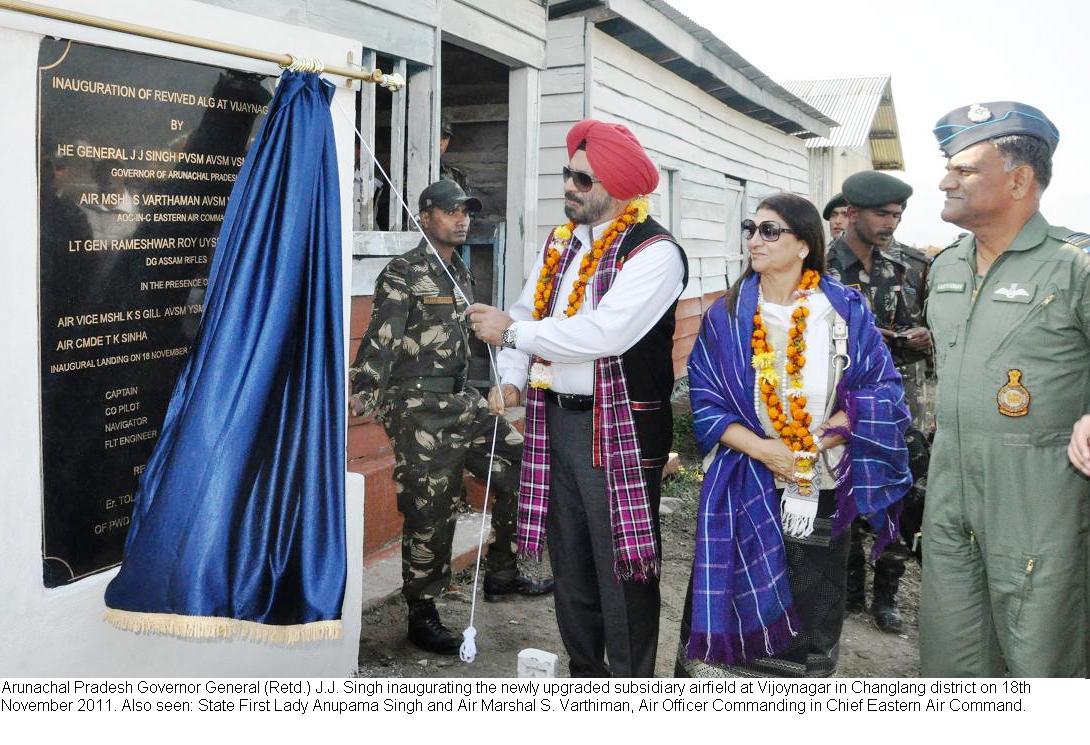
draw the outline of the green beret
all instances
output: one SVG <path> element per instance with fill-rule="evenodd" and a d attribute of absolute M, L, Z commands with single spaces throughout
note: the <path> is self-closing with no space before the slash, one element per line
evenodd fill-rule
<path fill-rule="evenodd" d="M 860 208 L 877 207 L 892 203 L 905 204 L 913 192 L 912 187 L 906 183 L 886 173 L 874 171 L 865 171 L 850 175 L 842 184 L 842 194 L 849 204 Z"/>
<path fill-rule="evenodd" d="M 831 198 L 826 204 L 823 210 L 822 215 L 823 219 L 827 221 L 829 220 L 832 214 L 833 210 L 847 206 L 848 202 L 840 192 Z"/>

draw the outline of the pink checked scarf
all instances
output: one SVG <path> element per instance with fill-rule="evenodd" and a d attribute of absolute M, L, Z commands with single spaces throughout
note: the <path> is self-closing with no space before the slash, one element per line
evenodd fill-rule
<path fill-rule="evenodd" d="M 604 468 L 610 502 L 615 575 L 619 580 L 647 582 L 659 573 L 659 564 L 649 500 L 640 462 L 641 457 L 621 357 L 602 357 L 595 361 L 593 448 L 593 466 Z M 523 555 L 540 558 L 543 550 L 550 489 L 550 453 L 545 408 L 545 390 L 531 387 L 527 395 L 524 451 L 520 482 L 517 533 L 519 550 Z M 609 289 L 619 269 L 617 255 L 627 231 L 618 236 L 602 257 L 590 286 L 590 299 L 594 308 Z M 579 250 L 579 241 L 573 237 L 562 254 L 556 270 L 556 287 Z M 547 303 L 546 316 L 552 316 L 559 293 L 553 292 Z"/>

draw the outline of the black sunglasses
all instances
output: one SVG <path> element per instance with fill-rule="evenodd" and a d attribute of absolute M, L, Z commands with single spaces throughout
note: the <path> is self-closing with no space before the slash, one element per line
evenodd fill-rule
<path fill-rule="evenodd" d="M 751 239 L 758 232 L 763 240 L 771 242 L 778 240 L 781 234 L 785 232 L 790 233 L 796 232 L 791 229 L 783 227 L 772 221 L 766 221 L 762 222 L 758 225 L 753 220 L 747 219 L 742 221 L 741 226 L 743 237 L 747 240 Z"/>
<path fill-rule="evenodd" d="M 589 192 L 593 187 L 594 183 L 601 183 L 587 172 L 574 170 L 566 166 L 562 170 L 563 178 L 565 183 L 570 179 L 573 183 L 579 192 Z"/>

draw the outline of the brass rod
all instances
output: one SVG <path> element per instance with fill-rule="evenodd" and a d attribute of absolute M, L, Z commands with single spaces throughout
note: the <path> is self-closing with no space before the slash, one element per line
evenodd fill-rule
<path fill-rule="evenodd" d="M 165 30 L 37 4 L 18 0 L 0 0 L 0 9 L 4 9 L 57 20 L 164 41 L 271 62 L 285 68 L 292 64 L 293 56 L 289 54 L 280 54 Z M 335 65 L 325 65 L 324 72 L 356 80 L 381 84 L 390 87 L 401 87 L 405 82 L 393 76 L 385 75 L 379 70 L 357 70 Z"/>

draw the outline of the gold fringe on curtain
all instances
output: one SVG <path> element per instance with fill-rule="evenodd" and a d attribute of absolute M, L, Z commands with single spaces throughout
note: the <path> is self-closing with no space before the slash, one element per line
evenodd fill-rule
<path fill-rule="evenodd" d="M 186 638 L 219 639 L 236 638 L 265 643 L 289 645 L 317 641 L 341 639 L 343 623 L 339 620 L 321 621 L 295 625 L 272 625 L 224 617 L 210 617 L 138 612 L 107 608 L 104 618 L 107 622 L 122 630 L 143 634 L 159 634 Z"/>

